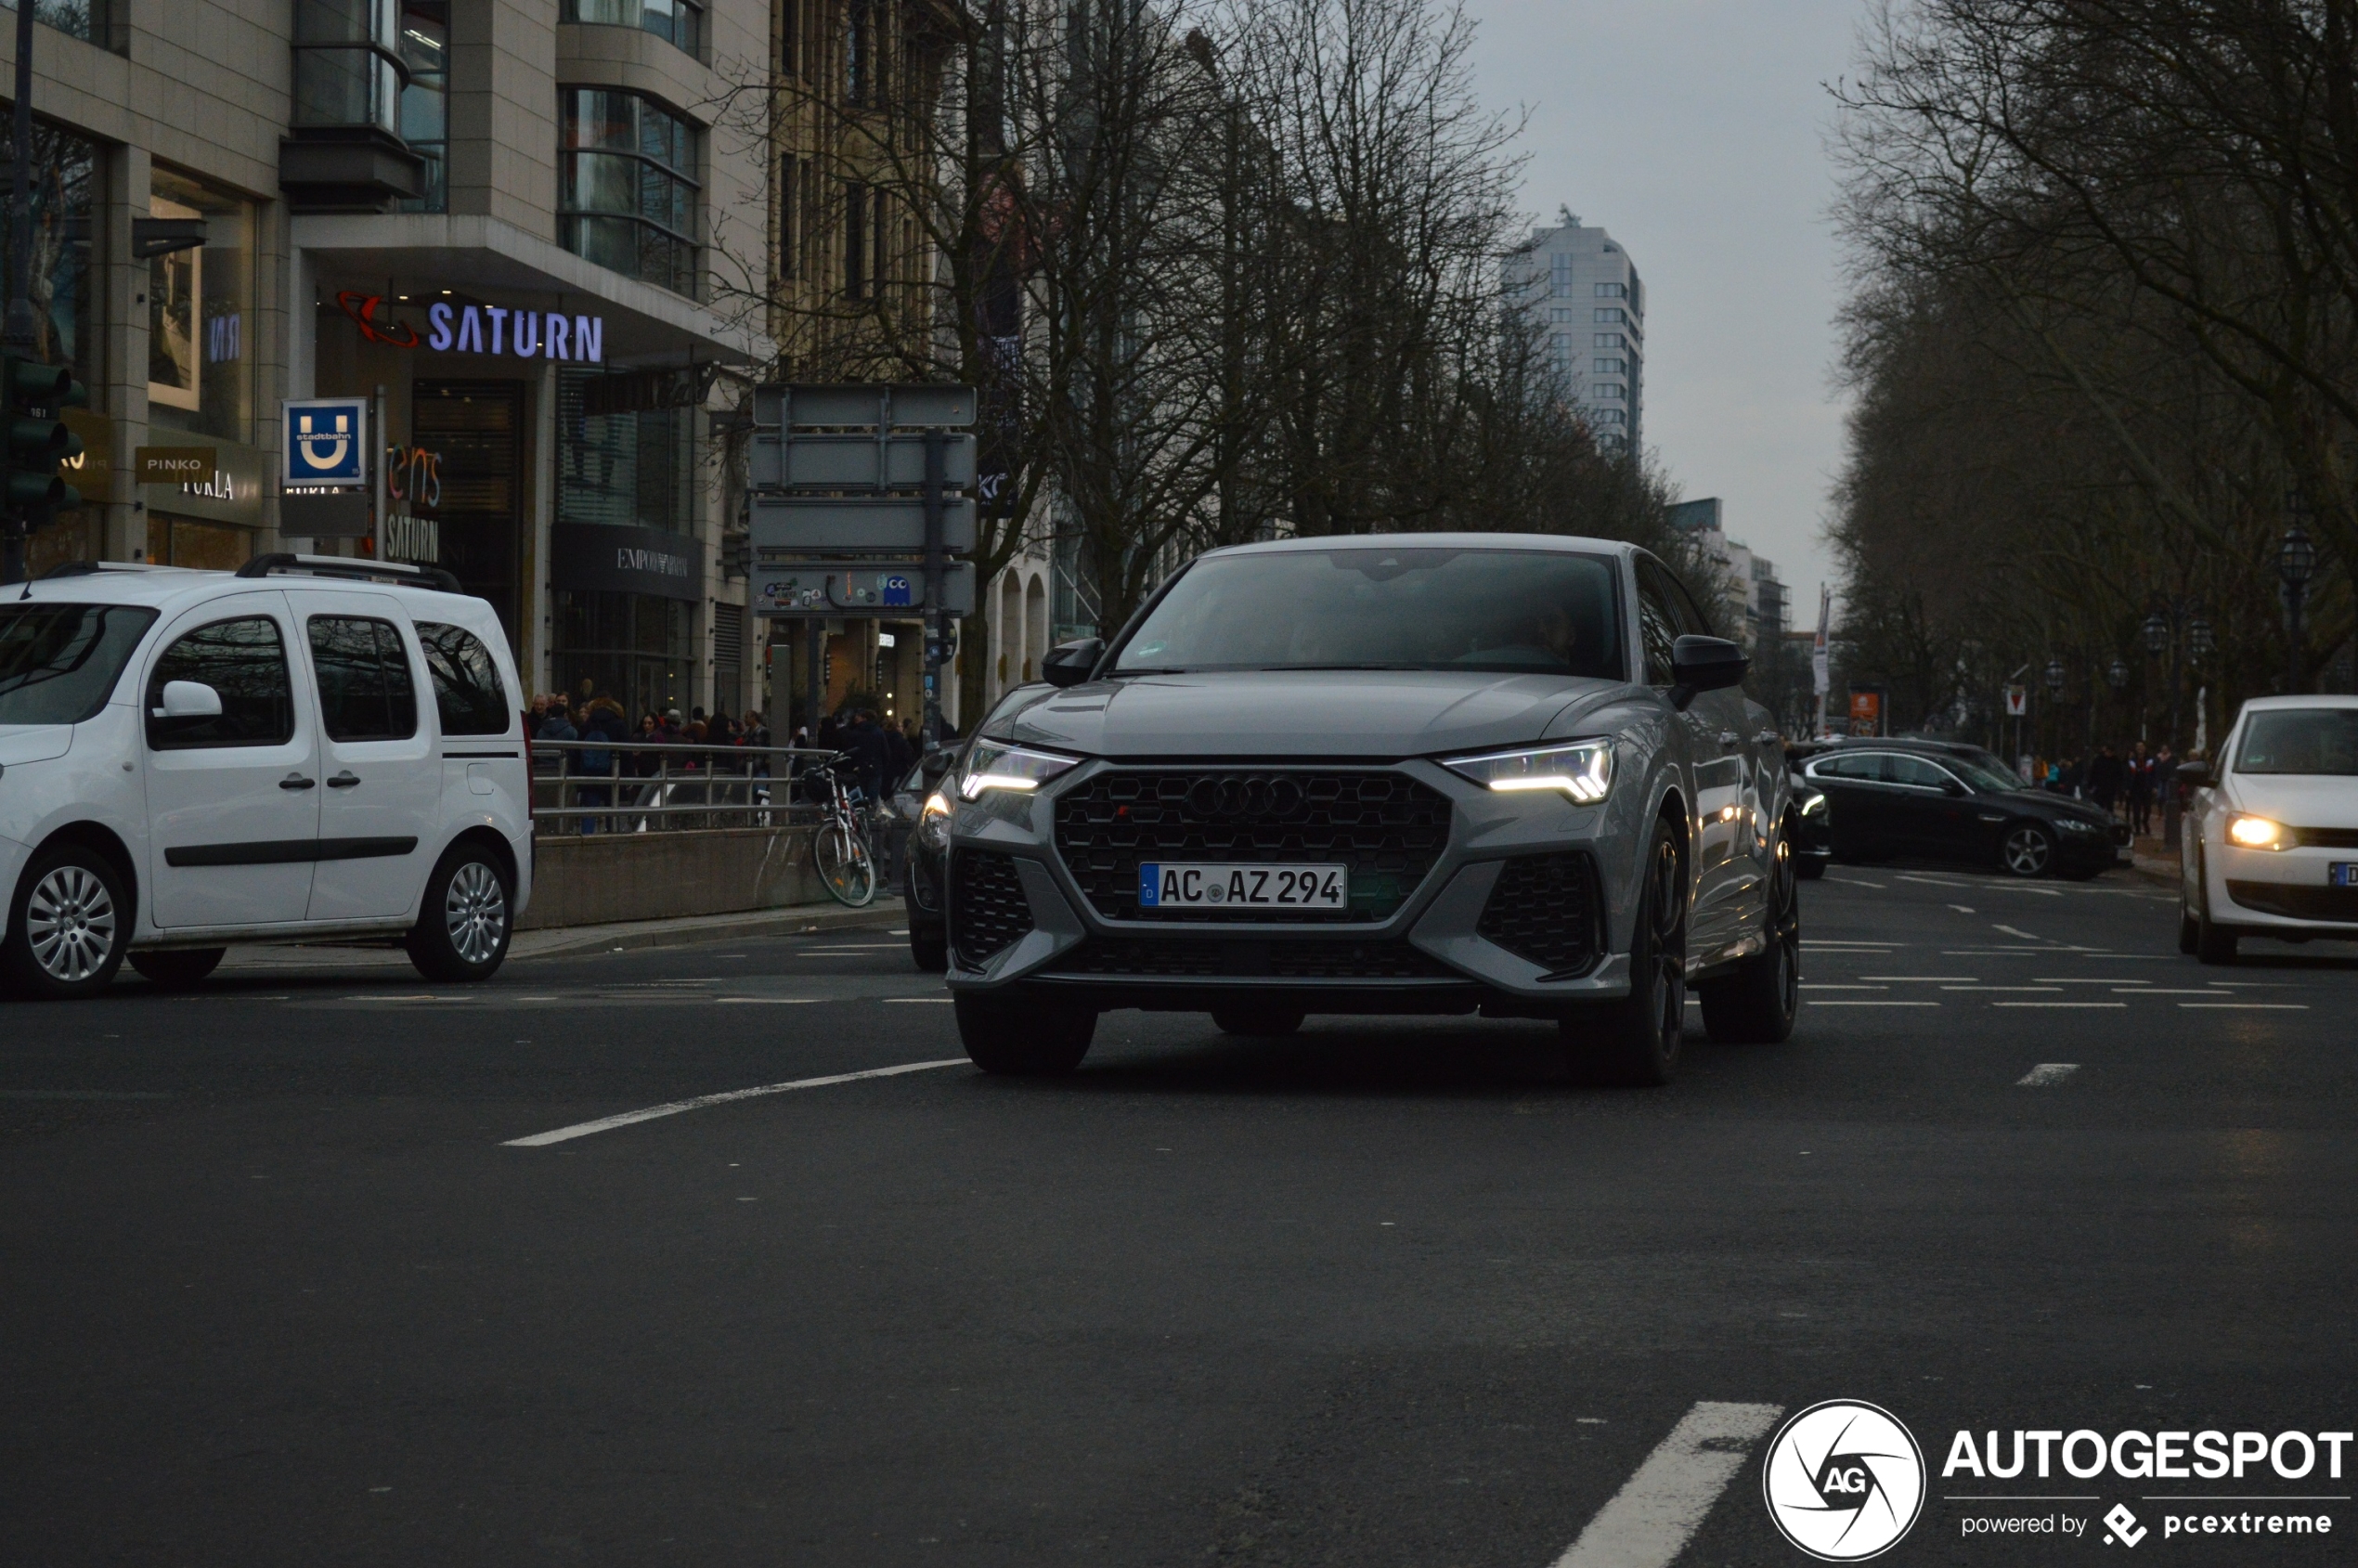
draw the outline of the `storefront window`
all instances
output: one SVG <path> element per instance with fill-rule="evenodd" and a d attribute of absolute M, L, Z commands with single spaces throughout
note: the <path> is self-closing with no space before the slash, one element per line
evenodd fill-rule
<path fill-rule="evenodd" d="M 95 145 L 37 120 L 33 127 L 32 204 L 32 297 L 36 317 L 35 356 L 45 363 L 71 365 L 77 379 L 95 388 L 101 379 L 94 370 L 97 349 L 90 285 L 91 207 L 97 161 Z M 9 152 L 7 123 L 0 121 L 0 168 Z M 6 214 L 0 211 L 0 233 L 6 228 Z"/>
<path fill-rule="evenodd" d="M 106 41 L 106 0 L 34 0 L 33 14 L 35 20 L 74 37 L 103 45 Z M 8 0 L 0 0 L 0 10 L 13 11 L 16 6 Z"/>
<path fill-rule="evenodd" d="M 697 196 L 695 132 L 690 123 L 639 95 L 608 89 L 562 87 L 560 235 L 564 247 L 592 262 L 683 294 L 694 295 L 697 279 Z"/>
<path fill-rule="evenodd" d="M 420 196 L 401 201 L 400 210 L 410 212 L 443 212 L 447 210 L 448 0 L 402 0 L 399 52 L 408 74 L 400 95 L 400 135 L 410 149 L 423 160 Z"/>
<path fill-rule="evenodd" d="M 152 171 L 151 216 L 206 220 L 206 244 L 151 258 L 149 285 L 149 398 L 154 422 L 242 442 L 253 438 L 253 359 L 252 206 L 159 166 Z"/>
<path fill-rule="evenodd" d="M 700 56 L 703 6 L 689 0 L 564 0 L 564 19 L 570 22 L 636 27 L 667 40 L 692 56 Z"/>
<path fill-rule="evenodd" d="M 693 409 L 683 406 L 643 406 L 685 402 L 684 390 L 669 377 L 607 375 L 560 370 L 558 393 L 559 438 L 557 522 L 630 525 L 692 534 L 690 501 L 693 473 Z"/>
<path fill-rule="evenodd" d="M 692 604 L 680 600 L 614 591 L 556 590 L 552 595 L 555 636 L 551 664 L 556 686 L 577 705 L 596 695 L 609 695 L 624 706 L 634 727 L 642 715 L 677 709 L 685 715 L 690 709 L 693 662 Z"/>

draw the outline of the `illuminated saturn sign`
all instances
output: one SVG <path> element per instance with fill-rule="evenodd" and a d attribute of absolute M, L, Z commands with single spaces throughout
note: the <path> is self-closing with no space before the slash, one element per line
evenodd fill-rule
<path fill-rule="evenodd" d="M 438 300 L 428 308 L 428 330 L 422 337 L 411 325 L 378 317 L 384 297 L 350 291 L 338 293 L 336 303 L 367 341 L 394 347 L 591 364 L 603 363 L 603 317 L 489 305 L 455 305 Z"/>

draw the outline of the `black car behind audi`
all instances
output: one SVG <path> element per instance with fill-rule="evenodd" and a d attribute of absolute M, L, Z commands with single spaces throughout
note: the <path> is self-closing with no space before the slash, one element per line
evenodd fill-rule
<path fill-rule="evenodd" d="M 2127 827 L 2094 804 L 2032 789 L 1978 749 L 1934 742 L 1852 742 L 1810 756 L 1799 765 L 1801 791 L 1824 797 L 1833 858 L 1847 862 L 1918 856 L 1989 868 L 2020 877 L 2091 878 L 2115 864 L 2130 837 Z"/>

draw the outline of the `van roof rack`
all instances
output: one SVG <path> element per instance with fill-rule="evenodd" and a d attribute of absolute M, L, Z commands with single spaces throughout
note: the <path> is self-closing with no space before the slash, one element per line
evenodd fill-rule
<path fill-rule="evenodd" d="M 260 579 L 275 573 L 302 574 L 423 587 L 452 594 L 462 594 L 466 591 L 455 575 L 443 568 L 360 559 L 274 552 L 258 555 L 236 570 L 236 577 Z"/>
<path fill-rule="evenodd" d="M 111 572 L 142 573 L 172 569 L 158 564 L 78 560 L 58 564 L 44 572 L 38 580 L 44 581 L 96 575 Z"/>

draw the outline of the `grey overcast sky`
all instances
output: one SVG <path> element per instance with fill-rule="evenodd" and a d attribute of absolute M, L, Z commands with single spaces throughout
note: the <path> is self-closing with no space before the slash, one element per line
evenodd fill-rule
<path fill-rule="evenodd" d="M 1560 203 L 1624 243 L 1647 287 L 1644 434 L 1685 498 L 1721 497 L 1728 533 L 1774 562 L 1791 590 L 1795 626 L 1814 626 L 1819 585 L 1831 570 L 1820 535 L 1842 452 L 1843 405 L 1833 390 L 1838 253 L 1827 217 L 1833 187 L 1822 143 L 1833 115 L 1823 85 L 1848 71 L 1866 0 L 1466 0 L 1480 27 L 1474 64 L 1480 94 L 1496 109 L 1526 108 L 1524 207 L 1551 223 Z"/>

